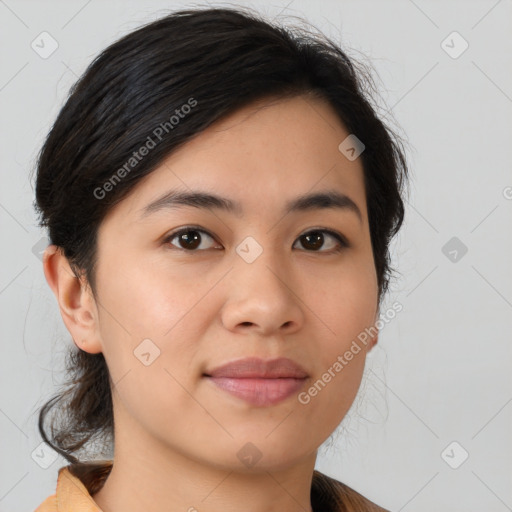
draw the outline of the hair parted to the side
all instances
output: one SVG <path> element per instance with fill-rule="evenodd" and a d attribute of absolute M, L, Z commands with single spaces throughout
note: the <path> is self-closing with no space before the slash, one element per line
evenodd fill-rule
<path fill-rule="evenodd" d="M 37 164 L 35 209 L 40 216 L 40 225 L 47 228 L 50 241 L 63 251 L 77 277 L 86 278 L 94 295 L 97 230 L 108 211 L 128 194 L 171 153 L 214 122 L 259 99 L 279 99 L 301 95 L 326 99 L 350 134 L 356 135 L 366 145 L 361 157 L 363 167 L 371 238 L 379 289 L 379 304 L 388 289 L 391 273 L 389 243 L 402 225 L 404 214 L 403 194 L 408 173 L 403 145 L 399 137 L 380 120 L 372 103 L 373 79 L 361 64 L 352 60 L 326 35 L 299 27 L 287 27 L 270 22 L 248 8 L 198 8 L 177 11 L 133 31 L 108 47 L 93 61 L 72 88 L 40 152 Z M 44 441 L 70 462 L 79 462 L 78 453 L 95 439 L 104 438 L 105 443 L 113 443 L 113 415 L 108 367 L 102 354 L 90 354 L 73 347 L 66 364 L 70 377 L 69 388 L 45 404 L 39 414 L 39 429 Z M 124 168 L 134 152 L 148 141 L 148 136 L 156 144 L 108 190 L 104 186 L 117 171 Z M 58 412 L 59 425 L 52 421 L 51 436 L 47 435 L 44 424 L 47 414 L 55 407 Z M 179 122 L 171 129 L 168 121 L 182 105 L 195 105 L 180 111 Z M 155 139 L 155 129 L 163 124 L 168 128 L 159 141 Z"/>

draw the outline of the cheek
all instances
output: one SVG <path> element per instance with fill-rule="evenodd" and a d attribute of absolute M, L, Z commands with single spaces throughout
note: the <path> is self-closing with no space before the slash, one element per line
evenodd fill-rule
<path fill-rule="evenodd" d="M 378 292 L 377 281 L 373 261 L 365 263 L 363 256 L 360 260 L 356 258 L 349 260 L 328 276 L 309 284 L 308 303 L 319 320 L 318 324 L 322 331 L 326 352 L 332 357 L 332 352 L 345 350 L 358 335 L 374 324 L 377 310 Z"/>
<path fill-rule="evenodd" d="M 195 307 L 208 288 L 208 283 L 197 277 L 194 285 L 178 271 L 171 272 L 162 266 L 125 261 L 110 269 L 104 267 L 102 275 L 97 281 L 102 283 L 100 294 L 103 326 L 118 332 L 123 336 L 128 333 L 134 342 L 149 338 L 155 341 L 172 337 L 173 333 L 187 327 L 186 317 Z M 109 342 L 109 335 L 113 332 L 105 333 L 105 341 Z"/>
<path fill-rule="evenodd" d="M 325 431 L 336 428 L 352 404 L 360 385 L 363 373 L 368 344 L 368 339 L 364 342 L 364 337 L 357 338 L 374 324 L 377 305 L 377 288 L 375 272 L 371 264 L 365 263 L 363 257 L 359 261 L 355 259 L 340 267 L 337 272 L 331 272 L 328 280 L 316 275 L 316 287 L 311 284 L 307 302 L 316 318 L 318 330 L 315 336 L 317 340 L 316 353 L 310 354 L 317 361 L 315 379 L 299 400 L 309 412 L 312 422 L 316 418 L 323 418 Z"/>
<path fill-rule="evenodd" d="M 103 284 L 99 291 L 100 301 L 100 331 L 106 360 L 114 383 L 122 379 L 126 402 L 134 402 L 134 410 L 150 407 L 152 402 L 174 404 L 170 410 L 176 410 L 176 406 L 185 407 L 189 397 L 177 383 L 181 383 L 189 388 L 196 377 L 191 371 L 199 371 L 192 366 L 205 331 L 212 321 L 212 309 L 207 292 L 215 284 L 213 280 L 196 277 L 197 285 L 191 287 L 189 278 L 176 271 L 170 272 L 160 266 L 121 262 L 110 269 L 104 267 L 98 281 Z"/>

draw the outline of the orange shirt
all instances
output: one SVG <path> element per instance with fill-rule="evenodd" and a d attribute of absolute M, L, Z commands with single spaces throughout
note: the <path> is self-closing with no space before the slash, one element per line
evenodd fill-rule
<path fill-rule="evenodd" d="M 35 512 L 102 512 L 98 505 L 94 501 L 92 495 L 100 489 L 111 470 L 113 462 L 112 460 L 106 460 L 102 461 L 95 461 L 90 463 L 72 464 L 60 468 L 58 473 L 56 493 L 50 496 L 39 505 Z"/>

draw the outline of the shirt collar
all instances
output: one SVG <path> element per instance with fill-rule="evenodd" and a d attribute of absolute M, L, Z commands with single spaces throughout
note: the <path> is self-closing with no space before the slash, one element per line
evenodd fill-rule
<path fill-rule="evenodd" d="M 58 474 L 56 494 L 57 508 L 57 512 L 102 512 L 91 496 L 100 489 L 110 472 L 113 463 L 110 459 L 101 461 L 95 461 L 88 463 L 73 464 L 60 468 Z"/>

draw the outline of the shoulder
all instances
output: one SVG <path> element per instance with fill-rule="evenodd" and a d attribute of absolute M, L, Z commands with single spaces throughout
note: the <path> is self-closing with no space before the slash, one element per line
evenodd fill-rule
<path fill-rule="evenodd" d="M 53 494 L 45 499 L 35 510 L 34 512 L 55 512 L 57 511 L 57 507 L 56 494 Z"/>
<path fill-rule="evenodd" d="M 36 508 L 34 512 L 101 512 L 94 501 L 92 497 L 101 487 L 109 474 L 112 467 L 112 460 L 103 460 L 81 463 L 70 464 L 59 469 L 56 488 L 56 493 L 47 498 Z"/>
<path fill-rule="evenodd" d="M 314 511 L 324 511 L 328 510 L 334 512 L 390 512 L 379 506 L 348 486 L 341 482 L 320 472 L 315 470 L 313 475 L 312 496 Z"/>

